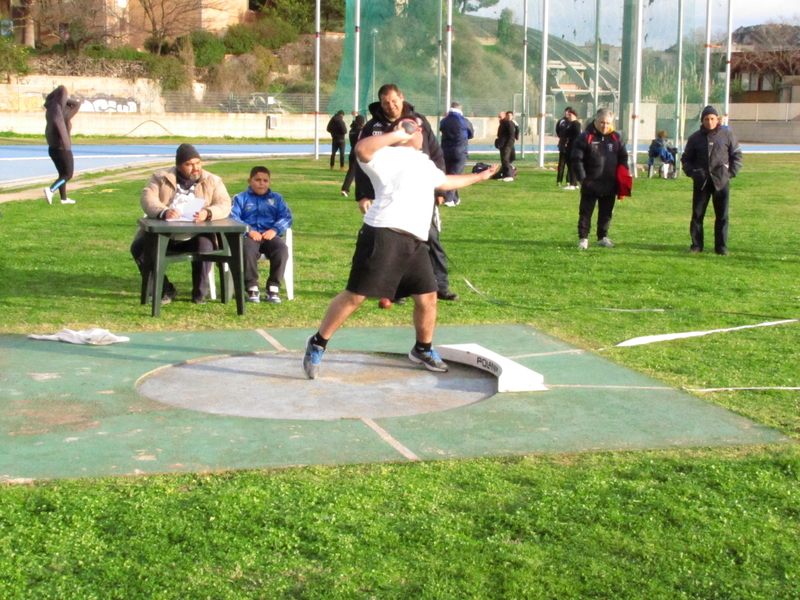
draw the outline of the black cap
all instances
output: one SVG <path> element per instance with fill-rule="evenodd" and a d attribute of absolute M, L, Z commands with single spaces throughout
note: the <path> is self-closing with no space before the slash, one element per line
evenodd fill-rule
<path fill-rule="evenodd" d="M 182 143 L 178 148 L 176 152 L 176 165 L 180 165 L 186 162 L 195 158 L 201 158 L 200 155 L 193 145 L 186 143 Z"/>
<path fill-rule="evenodd" d="M 701 120 L 707 116 L 708 115 L 714 115 L 719 116 L 717 110 L 711 105 L 707 105 L 703 110 L 701 116 Z"/>
<path fill-rule="evenodd" d="M 569 106 L 567 107 L 566 107 L 564 112 L 569 112 L 575 114 L 573 108 Z"/>

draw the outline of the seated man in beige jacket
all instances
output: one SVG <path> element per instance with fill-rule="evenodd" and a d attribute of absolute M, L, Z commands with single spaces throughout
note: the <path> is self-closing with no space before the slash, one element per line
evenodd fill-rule
<path fill-rule="evenodd" d="M 222 219 L 230 215 L 231 199 L 221 178 L 203 170 L 200 155 L 192 145 L 184 143 L 179 146 L 176 153 L 176 166 L 154 173 L 142 192 L 141 203 L 147 217 L 161 219 L 172 219 L 181 216 L 177 207 L 186 202 L 187 198 L 196 198 L 205 200 L 204 207 L 194 214 L 194 221 Z M 183 252 L 207 252 L 214 249 L 213 235 L 200 234 L 190 237 L 170 240 L 168 249 Z M 197 304 L 204 304 L 208 291 L 208 263 L 192 262 L 192 301 Z M 145 265 L 144 238 L 140 229 L 135 237 L 130 250 L 141 272 Z M 162 304 L 170 303 L 177 294 L 176 288 L 165 276 L 163 285 Z"/>

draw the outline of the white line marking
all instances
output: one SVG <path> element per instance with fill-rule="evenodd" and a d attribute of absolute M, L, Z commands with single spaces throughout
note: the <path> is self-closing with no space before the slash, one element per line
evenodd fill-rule
<path fill-rule="evenodd" d="M 507 358 L 514 360 L 522 358 L 537 357 L 544 356 L 548 356 L 562 354 L 573 354 L 584 353 L 586 350 L 578 349 L 574 349 L 570 350 L 556 351 L 551 352 L 541 353 L 528 354 L 513 356 L 508 356 Z"/>
<path fill-rule="evenodd" d="M 421 461 L 414 453 L 404 446 L 394 438 L 391 435 L 369 418 L 360 418 L 363 422 L 377 433 L 384 440 L 404 456 L 411 461 Z"/>
<path fill-rule="evenodd" d="M 798 322 L 798 319 L 788 319 L 779 321 L 771 322 L 720 329 L 704 331 L 697 331 L 645 336 L 630 339 L 615 345 L 615 347 L 626 347 L 642 345 L 657 342 L 694 337 L 703 336 L 714 333 L 735 331 L 739 330 L 771 326 L 784 324 Z"/>
<path fill-rule="evenodd" d="M 269 343 L 279 351 L 284 352 L 288 352 L 288 350 L 280 344 L 277 340 L 262 329 L 256 329 L 255 331 L 260 335 L 266 339 Z"/>
<path fill-rule="evenodd" d="M 726 388 L 714 388 L 700 389 L 684 388 L 685 390 L 695 392 L 708 392 L 727 391 L 750 390 L 790 390 L 788 391 L 800 390 L 800 387 L 728 387 Z"/>

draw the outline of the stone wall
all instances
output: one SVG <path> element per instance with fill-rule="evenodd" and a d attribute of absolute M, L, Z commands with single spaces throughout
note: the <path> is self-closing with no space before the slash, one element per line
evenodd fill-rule
<path fill-rule="evenodd" d="M 15 78 L 11 84 L 0 84 L 0 113 L 11 111 L 31 111 L 42 109 L 45 97 L 59 85 L 64 85 L 70 93 L 80 96 L 85 100 L 80 112 L 164 113 L 164 108 L 160 85 L 152 80 L 142 78 L 133 80 L 109 77 L 80 77 L 37 75 Z"/>

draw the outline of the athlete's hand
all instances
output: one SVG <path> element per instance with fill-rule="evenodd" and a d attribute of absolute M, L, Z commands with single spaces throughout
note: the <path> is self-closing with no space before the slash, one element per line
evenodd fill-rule
<path fill-rule="evenodd" d="M 371 206 L 371 199 L 367 198 L 363 198 L 358 201 L 358 205 L 360 210 L 362 214 L 366 214 L 370 208 Z"/>

